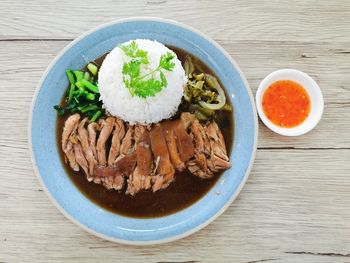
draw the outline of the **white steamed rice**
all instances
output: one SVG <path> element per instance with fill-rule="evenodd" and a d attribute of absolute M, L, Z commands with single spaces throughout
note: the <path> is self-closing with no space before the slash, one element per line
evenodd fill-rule
<path fill-rule="evenodd" d="M 138 48 L 148 52 L 149 64 L 141 66 L 141 75 L 157 67 L 159 63 L 161 55 L 166 54 L 168 51 L 176 55 L 173 61 L 175 65 L 174 69 L 170 72 L 165 70 L 163 72 L 169 84 L 153 97 L 142 98 L 137 96 L 132 96 L 129 91 L 125 86 L 123 82 L 123 76 L 122 72 L 123 64 L 131 59 L 118 47 L 114 48 L 106 57 L 99 71 L 98 79 L 100 94 L 105 108 L 110 114 L 120 118 L 133 124 L 137 123 L 144 124 L 156 123 L 162 120 L 170 117 L 175 114 L 181 101 L 183 94 L 183 88 L 186 82 L 186 78 L 184 70 L 180 62 L 175 53 L 159 42 L 143 39 L 137 39 Z M 132 41 L 124 43 L 127 44 Z"/>

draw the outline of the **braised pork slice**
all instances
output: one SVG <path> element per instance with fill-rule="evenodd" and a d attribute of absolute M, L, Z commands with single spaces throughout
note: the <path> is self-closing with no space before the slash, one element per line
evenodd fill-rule
<path fill-rule="evenodd" d="M 188 112 L 183 112 L 182 114 L 181 112 L 181 116 L 180 118 L 182 122 L 183 126 L 185 130 L 189 130 L 188 129 L 196 119 L 195 115 L 192 114 Z"/>
<path fill-rule="evenodd" d="M 88 131 L 88 133 L 89 145 L 91 149 L 94 156 L 95 160 L 97 160 L 96 143 L 97 134 L 97 130 L 99 130 L 99 125 L 95 122 L 89 124 L 87 129 Z"/>
<path fill-rule="evenodd" d="M 181 160 L 184 162 L 188 161 L 189 159 L 193 157 L 195 149 L 194 148 L 193 139 L 190 134 L 188 134 L 184 127 L 183 122 L 180 120 L 175 120 L 174 123 L 174 129 L 176 136 L 177 140 L 178 150 L 179 151 Z"/>
<path fill-rule="evenodd" d="M 102 184 L 105 188 L 118 190 L 125 189 L 124 186 L 127 182 L 126 194 L 134 195 L 140 191 L 152 188 L 153 192 L 166 188 L 175 179 L 175 170 L 182 171 L 186 168 L 194 175 L 204 179 L 213 177 L 216 172 L 230 167 L 224 137 L 215 121 L 202 123 L 192 114 L 183 112 L 180 119 L 164 121 L 160 124 L 149 126 L 125 124 L 122 120 L 112 117 L 101 119 L 99 123 L 91 123 L 87 125 L 87 117 L 80 122 L 80 114 L 74 114 L 66 120 L 62 135 L 62 149 L 73 170 L 77 172 L 81 168 L 87 176 L 87 180 L 98 184 Z M 106 149 L 106 142 L 112 141 L 110 148 Z"/>
<path fill-rule="evenodd" d="M 114 124 L 114 128 L 111 145 L 108 157 L 108 165 L 113 165 L 120 153 L 120 150 L 121 142 L 125 135 L 125 127 L 123 121 L 119 119 L 116 119 Z"/>
<path fill-rule="evenodd" d="M 64 150 L 65 155 L 68 160 L 70 166 L 74 171 L 78 171 L 80 170 L 79 165 L 76 160 L 73 148 L 73 145 L 71 141 L 68 141 L 66 147 L 65 152 Z"/>
<path fill-rule="evenodd" d="M 94 169 L 94 173 L 95 179 L 103 184 L 107 189 L 111 189 L 120 190 L 124 187 L 125 177 L 129 176 L 134 170 L 136 165 L 136 152 L 128 155 L 121 158 L 116 162 L 115 162 L 113 166 L 103 166 L 97 165 Z"/>
<path fill-rule="evenodd" d="M 208 165 L 207 160 L 210 156 L 210 142 L 205 131 L 204 127 L 200 124 L 198 120 L 195 120 L 191 126 L 191 132 L 193 136 L 195 148 L 194 157 L 186 163 L 188 170 L 193 174 L 204 179 L 213 177 L 213 172 L 209 169 Z"/>
<path fill-rule="evenodd" d="M 78 138 L 81 144 L 84 155 L 88 163 L 88 167 L 89 167 L 87 175 L 87 177 L 91 177 L 90 176 L 93 172 L 94 167 L 97 163 L 97 162 L 90 147 L 89 140 L 88 132 L 85 127 L 85 125 L 88 120 L 88 118 L 84 118 L 80 123 L 78 127 Z"/>
<path fill-rule="evenodd" d="M 175 134 L 175 126 L 173 121 L 166 121 L 161 124 L 162 128 L 163 128 L 163 132 L 167 145 L 170 158 L 171 161 L 175 168 L 179 171 L 183 171 L 185 168 L 185 164 L 183 160 L 181 158 L 178 149 L 177 142 L 177 138 Z"/>
<path fill-rule="evenodd" d="M 88 167 L 88 163 L 84 155 L 82 147 L 80 143 L 75 143 L 74 145 L 73 143 L 74 155 L 75 153 L 75 158 L 80 167 L 82 168 L 86 175 L 89 175 Z"/>
<path fill-rule="evenodd" d="M 63 150 L 66 148 L 70 135 L 75 132 L 79 124 L 80 119 L 80 115 L 77 113 L 75 114 L 70 116 L 65 122 L 62 135 L 62 148 Z"/>
<path fill-rule="evenodd" d="M 154 192 L 167 187 L 173 180 L 175 171 L 173 166 L 170 161 L 168 149 L 166 143 L 161 125 L 156 125 L 151 129 L 150 134 L 151 146 L 152 152 L 154 156 L 156 166 L 155 173 L 152 179 L 153 184 L 152 188 Z"/>
<path fill-rule="evenodd" d="M 120 148 L 120 155 L 123 156 L 124 156 L 132 152 L 133 151 L 134 139 L 134 126 L 130 126 L 129 124 L 129 126 L 125 135 L 125 136 L 122 141 Z"/>
<path fill-rule="evenodd" d="M 135 127 L 135 136 L 138 132 L 142 132 L 142 135 L 138 138 L 134 140 L 137 140 L 137 144 L 135 152 L 136 152 L 137 165 L 134 171 L 130 175 L 128 181 L 128 187 L 126 193 L 131 194 L 129 195 L 134 195 L 138 192 L 143 189 L 149 189 L 151 186 L 151 178 L 153 159 L 151 149 L 151 144 L 150 140 L 149 133 L 146 129 L 139 131 Z"/>
<path fill-rule="evenodd" d="M 101 165 L 106 165 L 106 143 L 109 137 L 112 132 L 114 126 L 115 118 L 111 117 L 106 118 L 108 119 L 102 120 L 100 121 L 101 129 L 101 131 L 99 137 L 97 141 L 97 148 L 96 146 L 98 164 Z"/>
<path fill-rule="evenodd" d="M 79 114 L 75 114 L 71 116 L 65 121 L 65 122 L 63 130 L 62 137 L 61 145 L 62 149 L 65 154 L 65 155 L 68 160 L 69 164 L 74 171 L 79 171 L 79 166 L 76 160 L 73 147 L 73 142 L 76 143 L 78 142 L 74 139 L 70 137 L 75 136 L 76 130 L 79 124 L 80 116 Z"/>
<path fill-rule="evenodd" d="M 229 168 L 230 166 L 229 158 L 228 158 L 224 139 L 222 134 L 220 130 L 215 121 L 214 121 L 210 123 L 205 127 L 205 130 L 210 140 L 211 150 L 210 157 L 208 160 L 208 165 L 211 171 L 213 172 L 217 172 L 221 170 Z"/>
<path fill-rule="evenodd" d="M 119 175 L 123 176 L 127 176 L 134 171 L 134 169 L 136 165 L 136 154 L 134 151 L 133 153 L 128 155 L 121 158 L 112 166 L 107 166 L 97 165 L 95 166 L 93 176 L 96 177 L 102 177 L 100 178 L 115 176 Z"/>
<path fill-rule="evenodd" d="M 141 139 L 143 134 L 146 130 L 146 126 L 140 125 L 135 125 L 134 128 L 134 142 L 136 146 L 137 144 L 140 140 Z"/>

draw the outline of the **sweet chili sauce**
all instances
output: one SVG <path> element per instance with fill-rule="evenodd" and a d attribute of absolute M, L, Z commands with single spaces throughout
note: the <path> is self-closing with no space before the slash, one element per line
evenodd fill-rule
<path fill-rule="evenodd" d="M 271 84 L 267 89 L 263 95 L 262 102 L 262 107 L 265 114 L 270 121 L 276 125 L 286 128 L 291 128 L 299 125 L 305 121 L 309 114 L 311 105 L 310 98 L 305 89 L 299 84 L 293 81 L 289 80 L 280 80 Z"/>

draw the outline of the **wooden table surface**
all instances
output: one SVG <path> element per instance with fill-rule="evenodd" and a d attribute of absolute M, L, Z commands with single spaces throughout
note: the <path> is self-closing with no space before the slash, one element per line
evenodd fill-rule
<path fill-rule="evenodd" d="M 307 1 L 301 0 L 237 1 L 211 0 L 201 1 L 137 0 L 113 1 L 109 0 L 97 1 L 86 0 L 74 1 L 39 0 L 34 1 L 0 0 L 0 206 L 0 262 L 248 262 L 350 262 L 350 1 Z M 320 84 L 325 100 L 324 116 L 318 126 L 309 134 L 295 138 L 282 137 L 273 133 L 260 123 L 258 150 L 254 166 L 248 181 L 238 198 L 225 213 L 207 227 L 191 236 L 172 243 L 148 247 L 134 247 L 116 244 L 98 238 L 84 231 L 64 217 L 49 200 L 34 174 L 29 154 L 27 139 L 27 126 L 30 103 L 36 86 L 47 65 L 63 47 L 80 34 L 102 23 L 131 16 L 158 16 L 177 20 L 200 30 L 220 43 L 237 62 L 246 76 L 254 94 L 259 83 L 269 72 L 281 68 L 296 68 L 308 73 Z"/>

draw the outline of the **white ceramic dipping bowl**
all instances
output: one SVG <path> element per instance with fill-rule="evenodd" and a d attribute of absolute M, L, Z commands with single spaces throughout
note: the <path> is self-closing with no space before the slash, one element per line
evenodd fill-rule
<path fill-rule="evenodd" d="M 298 136 L 306 133 L 313 129 L 317 125 L 321 118 L 323 113 L 324 103 L 323 96 L 320 88 L 316 82 L 307 74 L 298 70 L 292 69 L 281 69 L 271 73 L 263 79 L 258 88 L 256 95 L 256 104 L 258 113 L 261 119 L 266 126 L 273 131 L 279 134 L 286 136 Z M 262 108 L 262 99 L 263 95 L 266 90 L 270 85 L 279 80 L 290 80 L 298 83 L 304 87 L 310 98 L 311 104 L 310 111 L 309 115 L 304 122 L 297 126 L 292 128 L 286 128 L 278 126 L 271 122 L 266 116 Z"/>

